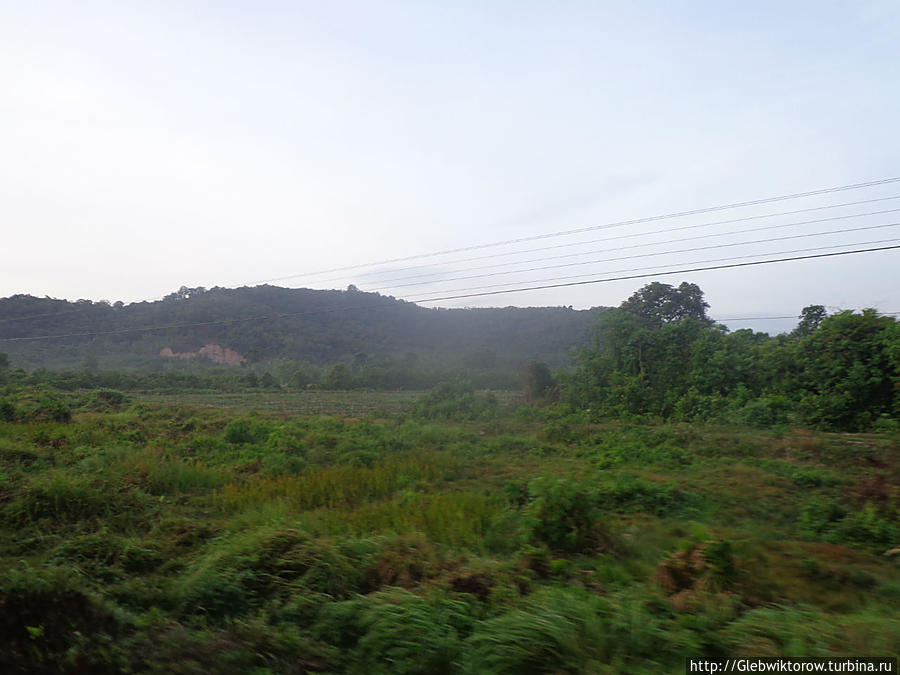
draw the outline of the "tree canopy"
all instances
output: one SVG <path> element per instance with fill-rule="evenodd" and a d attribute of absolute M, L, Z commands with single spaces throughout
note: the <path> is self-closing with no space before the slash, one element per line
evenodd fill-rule
<path fill-rule="evenodd" d="M 868 429 L 886 419 L 900 419 L 900 323 L 869 308 L 861 312 L 845 311 L 829 316 L 822 305 L 811 305 L 803 309 L 799 327 L 790 335 L 774 336 L 743 329 L 733 332 L 708 320 L 702 291 L 696 285 L 683 283 L 678 288 L 653 282 L 638 291 L 617 308 L 602 310 L 598 321 L 594 346 L 581 352 L 579 366 L 564 384 L 568 402 L 607 415 L 654 415 L 671 419 L 731 418 L 757 425 L 796 420 L 820 429 L 857 431 Z"/>
<path fill-rule="evenodd" d="M 620 305 L 620 309 L 656 323 L 666 323 L 685 318 L 691 318 L 709 322 L 706 312 L 709 306 L 705 301 L 701 289 L 695 284 L 683 282 L 677 287 L 654 281 L 640 289 Z"/>

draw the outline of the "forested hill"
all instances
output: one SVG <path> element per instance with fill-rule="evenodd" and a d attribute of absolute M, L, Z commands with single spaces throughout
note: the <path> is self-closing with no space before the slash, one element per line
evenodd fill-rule
<path fill-rule="evenodd" d="M 532 358 L 556 365 L 563 363 L 572 348 L 589 342 L 599 309 L 575 310 L 566 307 L 465 309 L 430 309 L 374 293 L 284 288 L 266 285 L 240 288 L 182 289 L 159 301 L 128 304 L 80 300 L 75 302 L 21 295 L 0 299 L 0 337 L 75 335 L 64 339 L 0 342 L 0 351 L 8 352 L 13 368 L 81 368 L 87 363 L 104 368 L 133 367 L 155 369 L 172 362 L 237 361 L 256 362 L 285 359 L 321 364 L 364 358 L 409 367 L 427 363 L 484 368 L 516 368 Z M 158 327 L 179 324 L 200 324 L 209 322 L 213 325 L 165 328 Z"/>

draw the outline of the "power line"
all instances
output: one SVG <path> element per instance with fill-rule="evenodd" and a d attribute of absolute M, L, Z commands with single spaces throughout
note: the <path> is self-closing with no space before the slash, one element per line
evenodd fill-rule
<path fill-rule="evenodd" d="M 284 276 L 253 282 L 252 285 L 364 268 L 456 253 L 539 240 L 628 225 L 646 223 L 675 218 L 759 205 L 819 195 L 865 188 L 900 182 L 900 176 L 859 183 L 837 186 L 808 191 L 702 208 L 610 223 L 556 232 L 432 252 L 316 271 Z"/>
<path fill-rule="evenodd" d="M 515 281 L 476 287 L 449 289 L 433 292 L 463 292 L 506 287 L 524 283 L 540 283 L 546 281 L 559 281 L 571 279 L 579 279 L 587 277 L 595 277 L 600 274 L 662 269 L 670 266 L 670 264 L 657 265 L 629 268 L 604 272 L 594 272 L 558 277 L 560 276 L 526 281 Z M 681 264 L 702 264 L 735 260 L 744 260 L 761 256 L 784 255 L 834 249 L 850 246 L 864 246 L 899 241 L 900 239 L 891 239 L 839 244 L 835 245 L 803 248 L 785 251 L 752 254 L 696 261 Z"/>
<path fill-rule="evenodd" d="M 624 276 L 604 279 L 562 283 L 527 287 L 523 288 L 483 292 L 441 297 L 416 299 L 409 302 L 420 303 L 504 294 L 509 293 L 531 291 L 617 281 L 675 274 L 679 274 L 759 265 L 812 259 L 889 250 L 900 249 L 900 245 L 855 250 L 767 260 L 674 270 L 644 274 Z"/>
<path fill-rule="evenodd" d="M 810 224 L 843 220 L 898 212 L 900 209 L 889 209 L 885 210 L 854 214 L 847 214 L 840 216 L 772 225 L 755 228 L 749 228 L 718 233 L 713 233 L 654 242 L 649 242 L 618 247 L 617 250 L 624 250 L 718 237 L 792 227 Z M 449 270 L 453 272 L 463 272 L 537 262 L 574 257 L 603 252 L 595 250 L 552 256 L 467 268 L 459 270 Z M 387 283 L 438 275 L 440 271 L 425 274 L 394 278 L 380 281 L 380 283 Z M 638 235 L 625 235 L 598 240 L 605 241 L 633 237 Z M 707 226 L 705 225 L 695 225 L 685 229 L 689 229 Z"/>
<path fill-rule="evenodd" d="M 419 303 L 475 297 L 488 296 L 519 292 L 556 288 L 686 273 L 804 260 L 880 251 L 900 249 L 899 245 L 774 259 L 674 270 L 609 278 L 535 286 L 524 288 L 499 290 L 406 301 L 412 303 Z M 370 305 L 365 306 L 335 307 L 321 310 L 291 313 L 283 313 L 242 318 L 180 324 L 159 325 L 148 327 L 79 333 L 0 338 L 0 342 L 11 342 L 90 337 L 148 332 L 163 330 L 229 325 L 254 321 L 273 320 L 348 311 L 379 309 Z"/>
<path fill-rule="evenodd" d="M 0 323 L 4 323 L 20 321 L 41 318 L 53 317 L 58 316 L 85 312 L 88 308 L 80 308 L 78 309 L 72 309 L 59 312 L 46 313 L 33 315 L 22 316 L 18 317 L 0 318 Z"/>
<path fill-rule="evenodd" d="M 424 285 L 432 285 L 452 281 L 507 275 L 519 273 L 596 264 L 597 263 L 657 256 L 756 244 L 838 234 L 900 226 L 900 222 L 880 225 L 852 228 L 748 241 L 736 242 L 706 246 L 671 250 L 627 256 L 623 256 L 594 260 L 552 265 L 458 277 L 448 278 L 383 287 L 369 290 L 373 292 Z M 698 237 L 625 247 L 619 250 L 672 243 L 694 239 L 703 239 L 718 235 L 704 235 Z M 747 231 L 758 231 L 772 228 L 776 226 Z"/>
<path fill-rule="evenodd" d="M 728 317 L 715 319 L 716 322 L 722 323 L 726 322 L 749 321 L 778 320 L 792 319 L 795 320 L 799 319 L 800 317 L 796 315 L 788 315 L 784 316 L 747 317 Z M 893 316 L 900 315 L 900 311 L 886 312 L 878 311 L 878 316 Z"/>
<path fill-rule="evenodd" d="M 730 321 L 735 322 L 740 321 L 773 320 L 798 319 L 799 317 L 795 315 L 789 315 L 787 316 L 779 316 L 757 317 L 748 317 L 726 318 L 716 319 L 717 322 L 726 322 Z"/>
<path fill-rule="evenodd" d="M 736 223 L 845 207 L 899 199 L 900 195 L 894 195 L 885 197 L 786 211 L 715 221 L 698 224 L 680 226 L 638 233 L 632 233 L 583 241 L 562 243 L 539 247 L 470 257 L 445 262 L 446 265 L 490 259 L 576 246 L 647 236 L 671 232 L 699 229 L 719 225 Z M 431 263 L 362 273 L 358 276 L 372 276 L 432 267 Z M 307 283 L 325 283 L 345 280 L 349 278 L 345 275 L 321 280 L 313 280 Z M 828 219 L 805 221 L 806 223 L 823 222 Z M 854 217 L 854 213 L 836 218 L 837 219 Z M 735 234 L 743 231 L 732 231 L 724 234 Z M 514 262 L 504 264 L 518 264 Z"/>
<path fill-rule="evenodd" d="M 462 248 L 363 264 L 251 282 L 244 285 L 252 285 L 338 271 L 354 269 L 469 250 L 491 247 L 583 232 L 703 213 L 787 200 L 816 195 L 900 182 L 900 177 L 896 177 L 812 191 L 699 209 L 582 228 L 573 230 Z M 898 199 L 900 195 L 882 197 L 767 214 L 669 228 L 648 232 L 623 235 L 580 242 L 573 242 L 517 251 L 513 251 L 448 261 L 451 264 L 582 245 L 669 232 L 688 230 L 733 223 L 873 203 Z M 0 319 L 0 323 L 15 322 L 85 312 L 96 309 L 96 304 L 85 308 L 33 315 Z M 429 265 L 419 265 L 402 268 L 364 273 L 365 276 L 423 268 Z M 137 302 L 148 302 L 159 301 L 160 296 Z M 519 261 L 505 264 L 526 264 L 533 261 Z M 807 221 L 801 224 L 823 222 L 826 218 L 819 221 Z M 735 234 L 750 231 L 743 230 L 730 233 Z M 848 215 L 835 218 L 839 219 L 853 217 Z M 339 280 L 345 277 L 338 277 L 326 281 Z M 856 214 L 860 216 L 870 214 Z"/>

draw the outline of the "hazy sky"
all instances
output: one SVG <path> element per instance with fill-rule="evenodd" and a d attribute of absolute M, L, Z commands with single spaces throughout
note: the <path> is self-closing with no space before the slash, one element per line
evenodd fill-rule
<path fill-rule="evenodd" d="M 900 175 L 900 2 L 863 2 L 404 2 L 76 2 L 0 1 L 0 217 L 3 251 L 0 293 L 132 301 L 160 296 L 182 286 L 232 286 L 348 265 Z M 900 311 L 900 252 L 890 251 L 814 261 L 661 277 L 659 281 L 700 283 L 716 317 L 794 315 L 806 304 Z M 430 272 L 451 279 L 513 269 L 486 265 L 583 251 L 558 263 L 600 260 L 697 246 L 900 222 L 900 212 L 646 249 L 634 245 L 692 234 L 646 234 L 681 225 L 900 195 L 900 183 L 881 188 L 531 243 L 519 250 L 635 233 L 646 236 L 443 266 L 460 255 L 394 265 L 393 279 Z M 450 289 L 647 267 L 900 237 L 898 227 L 728 248 L 394 289 L 384 291 L 411 300 Z M 445 305 L 615 305 L 652 278 L 449 302 Z M 361 271 L 286 279 L 282 285 L 383 287 Z M 899 199 L 805 215 L 802 220 L 900 208 Z M 794 216 L 697 230 L 694 235 L 791 222 Z M 791 321 L 732 324 L 777 331 Z"/>

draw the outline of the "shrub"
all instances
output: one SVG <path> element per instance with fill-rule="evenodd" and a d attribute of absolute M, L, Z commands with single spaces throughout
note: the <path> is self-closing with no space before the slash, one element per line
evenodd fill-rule
<path fill-rule="evenodd" d="M 900 419 L 890 416 L 883 412 L 872 424 L 872 430 L 879 433 L 894 434 L 900 432 Z"/>
<path fill-rule="evenodd" d="M 7 505 L 2 514 L 4 519 L 14 522 L 22 522 L 46 519 L 64 522 L 72 522 L 100 517 L 107 517 L 124 512 L 139 513 L 142 508 L 141 500 L 128 493 L 115 493 L 108 491 L 84 478 L 71 476 L 58 472 L 53 472 L 31 484 L 24 492 Z"/>
<path fill-rule="evenodd" d="M 571 426 L 562 420 L 550 420 L 545 427 L 545 434 L 548 441 L 555 443 L 569 443 L 576 439 Z"/>
<path fill-rule="evenodd" d="M 58 568 L 50 572 L 29 568 L 6 574 L 0 581 L 0 659 L 0 669 L 9 673 L 52 672 L 79 672 L 102 673 L 125 672 L 127 663 L 124 649 L 118 640 L 125 635 L 126 625 L 119 613 L 73 584 L 73 570 Z"/>
<path fill-rule="evenodd" d="M 14 405 L 9 401 L 5 399 L 0 399 L 0 421 L 11 422 L 16 420 L 16 410 Z"/>
<path fill-rule="evenodd" d="M 618 473 L 608 479 L 598 482 L 597 489 L 597 502 L 606 508 L 622 512 L 630 512 L 641 511 L 660 516 L 677 511 L 683 507 L 693 505 L 698 501 L 697 497 L 670 485 L 646 480 L 629 473 Z"/>
<path fill-rule="evenodd" d="M 444 383 L 434 388 L 429 394 L 418 401 L 415 406 L 413 412 L 416 416 L 426 419 L 440 419 L 460 421 L 483 419 L 489 419 L 494 417 L 499 407 L 499 403 L 493 394 L 481 395 L 476 394 L 471 384 L 467 382 L 455 382 L 453 383 Z"/>
<path fill-rule="evenodd" d="M 213 489 L 221 487 L 226 481 L 224 472 L 206 467 L 199 464 L 193 464 L 177 461 L 162 461 L 154 466 L 150 471 L 146 481 L 146 488 L 151 494 L 162 495 L 204 489 Z"/>
<path fill-rule="evenodd" d="M 604 517 L 599 510 L 593 485 L 575 479 L 543 477 L 528 483 L 524 511 L 526 523 L 532 539 L 555 550 L 574 553 L 588 552 L 610 547 L 612 538 L 602 522 Z"/>
<path fill-rule="evenodd" d="M 687 591 L 718 591 L 731 587 L 738 577 L 734 562 L 731 543 L 726 540 L 716 540 L 701 544 L 694 541 L 688 542 L 678 551 L 667 557 L 658 567 L 655 578 L 669 595 Z"/>
<path fill-rule="evenodd" d="M 846 516 L 846 510 L 833 500 L 825 498 L 813 498 L 805 503 L 801 510 L 799 521 L 800 530 L 809 535 L 822 536 L 832 529 L 834 524 Z"/>
<path fill-rule="evenodd" d="M 234 444 L 239 444 L 260 443 L 266 440 L 270 432 L 270 426 L 261 421 L 247 418 L 241 418 L 229 422 L 225 429 L 224 437 L 227 442 Z"/>
<path fill-rule="evenodd" d="M 472 674 L 497 673 L 546 673 L 572 671 L 583 671 L 591 656 L 592 646 L 601 639 L 602 623 L 596 619 L 592 608 L 557 601 L 546 607 L 532 607 L 527 610 L 512 612 L 478 624 L 474 633 L 467 643 L 467 650 L 463 672 Z"/>
<path fill-rule="evenodd" d="M 455 665 L 460 655 L 462 643 L 460 633 L 468 633 L 473 622 L 468 605 L 461 601 L 447 599 L 431 603 L 406 591 L 392 590 L 382 595 L 364 611 L 361 622 L 364 632 L 358 643 L 358 658 L 369 672 L 389 674 L 438 673 L 451 673 L 456 671 Z"/>
<path fill-rule="evenodd" d="M 900 537 L 900 527 L 880 514 L 874 504 L 868 502 L 862 509 L 851 513 L 837 524 L 837 534 L 843 540 L 852 542 L 867 547 L 879 549 L 896 544 Z"/>
<path fill-rule="evenodd" d="M 53 398 L 46 396 L 42 396 L 36 401 L 27 414 L 28 419 L 34 421 L 51 421 L 61 423 L 67 423 L 71 421 L 72 417 L 72 413 L 70 407 L 63 401 L 57 398 Z"/>
<path fill-rule="evenodd" d="M 787 423 L 789 419 L 789 415 L 793 408 L 793 403 L 789 398 L 779 395 L 762 396 L 747 403 L 738 412 L 739 416 L 742 421 L 750 426 L 758 428 L 769 428 L 776 425 Z"/>
<path fill-rule="evenodd" d="M 849 511 L 833 500 L 819 498 L 808 501 L 802 508 L 799 521 L 800 529 L 809 536 L 833 543 L 849 543 L 876 550 L 895 544 L 900 537 L 900 528 L 891 520 L 883 515 L 872 502 L 868 502 L 860 509 Z"/>
<path fill-rule="evenodd" d="M 85 403 L 85 407 L 90 410 L 100 411 L 117 410 L 121 409 L 129 400 L 127 396 L 121 391 L 110 389 L 97 389 L 90 394 Z"/>

